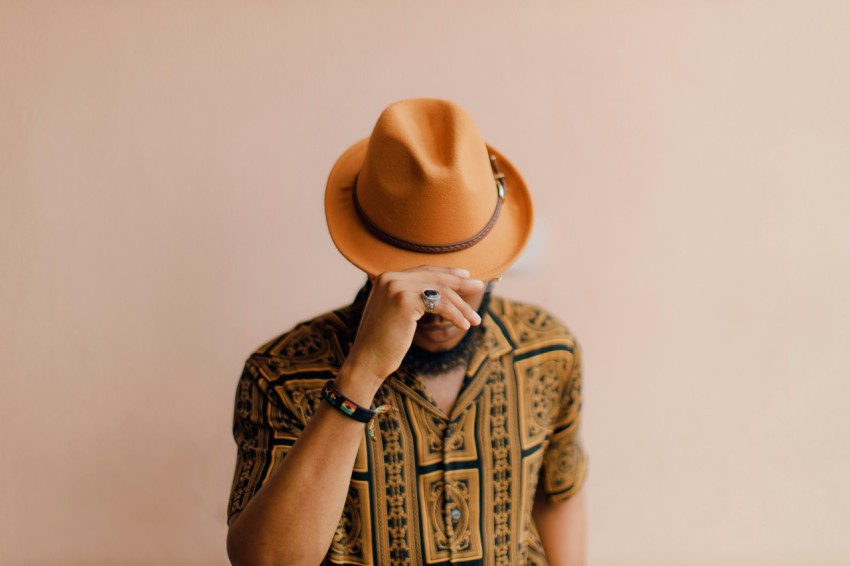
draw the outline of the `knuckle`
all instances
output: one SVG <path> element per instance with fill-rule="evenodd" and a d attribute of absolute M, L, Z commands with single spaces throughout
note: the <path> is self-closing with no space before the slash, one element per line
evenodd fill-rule
<path fill-rule="evenodd" d="M 408 300 L 406 293 L 399 292 L 391 294 L 391 300 L 395 306 L 402 306 L 406 304 Z"/>
<path fill-rule="evenodd" d="M 400 293 L 401 289 L 400 288 L 400 282 L 394 279 L 386 282 L 384 285 L 388 293 L 392 295 L 396 295 Z"/>

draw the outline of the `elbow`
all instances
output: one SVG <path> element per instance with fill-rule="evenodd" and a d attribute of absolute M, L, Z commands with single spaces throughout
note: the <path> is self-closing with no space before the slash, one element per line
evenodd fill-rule
<path fill-rule="evenodd" d="M 231 564 L 234 566 L 243 566 L 269 564 L 269 562 L 261 560 L 259 556 L 251 556 L 250 552 L 252 545 L 248 544 L 232 524 L 228 530 L 226 543 L 227 547 L 227 554 Z"/>
<path fill-rule="evenodd" d="M 286 564 L 292 564 L 288 556 L 276 554 L 273 549 L 266 548 L 266 545 L 250 540 L 242 535 L 231 527 L 228 532 L 227 541 L 227 552 L 229 560 L 233 566 L 276 566 Z"/>
<path fill-rule="evenodd" d="M 227 535 L 227 554 L 232 566 L 315 566 L 321 563 L 324 558 L 324 554 L 319 555 L 286 543 L 279 541 L 275 544 L 270 544 L 250 536 L 231 525 Z"/>
<path fill-rule="evenodd" d="M 228 529 L 227 540 L 227 552 L 229 560 L 233 566 L 270 566 L 284 563 L 284 557 L 275 557 L 273 553 L 269 552 L 261 542 L 254 540 L 235 526 L 238 521 L 234 521 Z"/>

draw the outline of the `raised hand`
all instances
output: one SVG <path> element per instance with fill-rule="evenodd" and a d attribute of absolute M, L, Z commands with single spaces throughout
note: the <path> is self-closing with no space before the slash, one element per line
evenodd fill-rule
<path fill-rule="evenodd" d="M 421 294 L 425 289 L 433 289 L 441 292 L 441 299 L 438 304 L 430 313 L 442 317 L 464 332 L 481 321 L 480 316 L 461 296 L 482 292 L 484 285 L 482 281 L 470 278 L 469 272 L 462 269 L 428 266 L 422 266 L 401 272 L 386 272 L 375 278 L 351 352 L 341 372 L 353 380 L 360 380 L 377 386 L 399 367 L 414 338 L 418 322 L 427 312 Z"/>

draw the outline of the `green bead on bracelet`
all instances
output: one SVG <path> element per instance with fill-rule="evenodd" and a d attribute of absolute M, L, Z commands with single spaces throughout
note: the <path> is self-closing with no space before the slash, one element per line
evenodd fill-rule
<path fill-rule="evenodd" d="M 390 405 L 382 405 L 372 409 L 365 408 L 358 405 L 346 397 L 333 385 L 333 381 L 329 380 L 323 388 L 321 393 L 323 398 L 332 406 L 347 416 L 359 422 L 367 423 L 367 428 L 369 435 L 372 440 L 376 440 L 375 429 L 375 417 L 380 414 L 398 410 Z"/>

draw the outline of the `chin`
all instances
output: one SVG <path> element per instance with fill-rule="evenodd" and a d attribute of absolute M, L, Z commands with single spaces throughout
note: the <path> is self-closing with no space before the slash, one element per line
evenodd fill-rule
<path fill-rule="evenodd" d="M 414 337 L 413 344 L 422 350 L 432 353 L 438 353 L 450 350 L 460 343 L 465 333 L 457 332 L 455 335 L 447 336 L 443 339 L 439 339 L 439 337 L 422 337 L 418 335 Z"/>
<path fill-rule="evenodd" d="M 434 344 L 429 342 L 425 343 L 414 341 L 412 344 L 421 350 L 426 352 L 436 354 L 448 351 L 452 349 L 453 344 Z"/>

